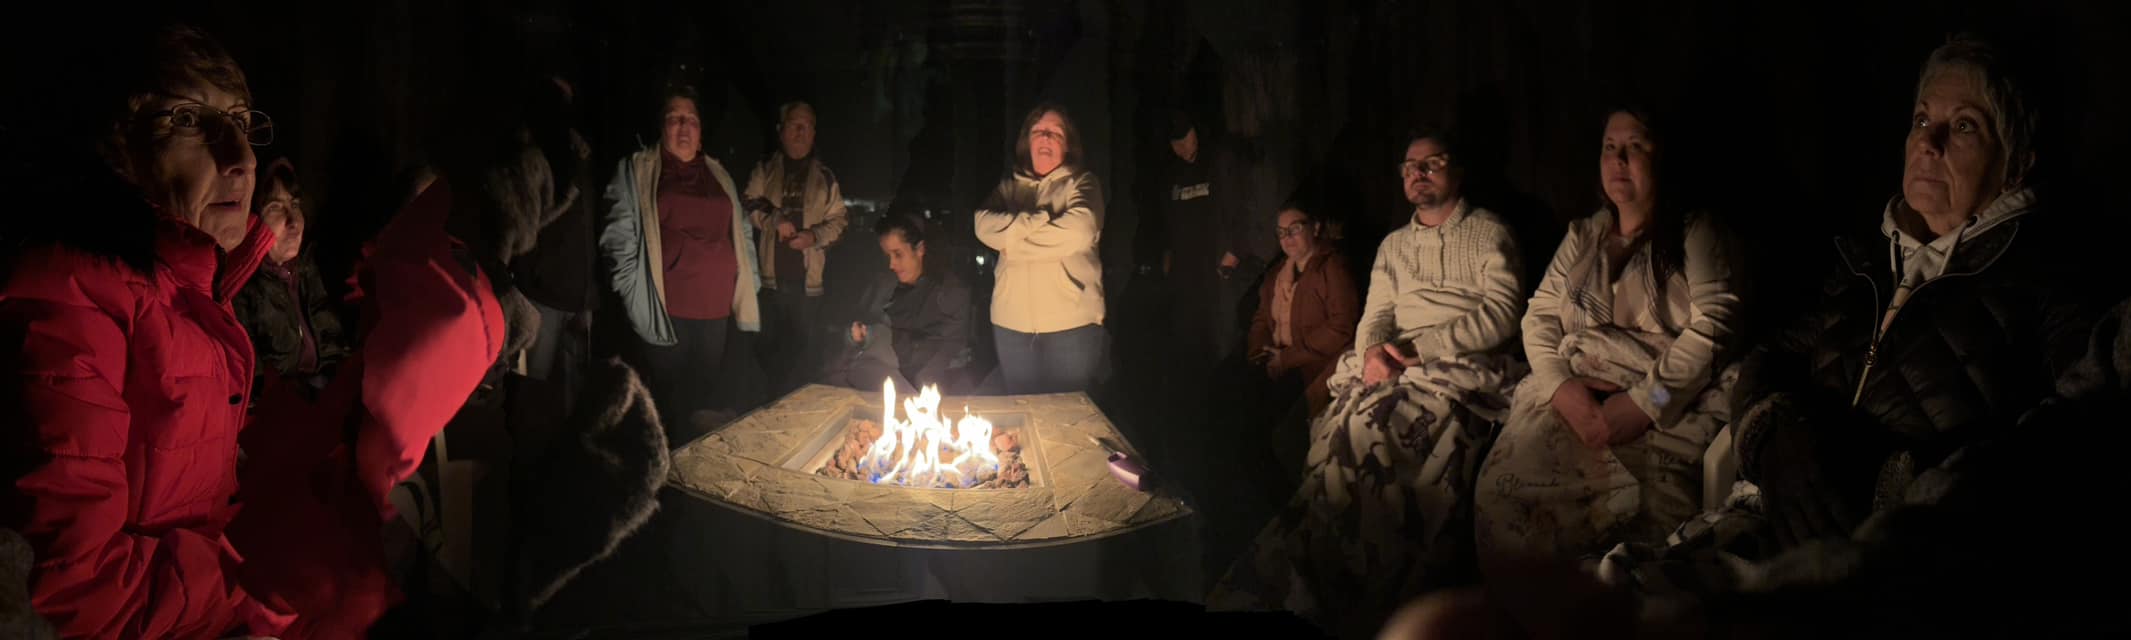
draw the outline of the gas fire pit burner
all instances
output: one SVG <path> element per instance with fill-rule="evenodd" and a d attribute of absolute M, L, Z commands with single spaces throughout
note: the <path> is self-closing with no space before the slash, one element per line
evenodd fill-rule
<path fill-rule="evenodd" d="M 781 524 L 835 537 L 891 546 L 938 548 L 1003 548 L 1063 544 L 1126 532 L 1189 515 L 1190 510 L 1172 494 L 1142 492 L 1123 485 L 1110 474 L 1106 452 L 1095 441 L 1126 442 L 1100 411 L 1082 394 L 943 398 L 929 388 L 914 396 L 896 398 L 891 387 L 878 394 L 824 386 L 808 386 L 697 439 L 675 452 L 671 485 L 698 498 Z"/>
<path fill-rule="evenodd" d="M 823 476 L 881 484 L 944 489 L 994 489 L 1027 487 L 1031 481 L 1017 433 L 998 429 L 989 419 L 967 413 L 959 420 L 939 414 L 940 397 L 935 387 L 927 387 L 917 396 L 903 399 L 901 419 L 894 411 L 897 398 L 893 383 L 884 381 L 881 420 L 852 418 L 842 438 L 832 438 L 829 443 L 841 445 L 807 466 Z"/>
<path fill-rule="evenodd" d="M 1022 450 L 1015 435 L 1003 433 L 991 437 L 996 458 L 994 462 L 976 465 L 969 472 L 936 473 L 917 478 L 895 474 L 886 465 L 894 460 L 868 460 L 873 444 L 886 434 L 880 423 L 870 420 L 854 420 L 847 431 L 841 448 L 835 451 L 827 463 L 816 470 L 816 474 L 840 479 L 935 488 L 1011 489 L 1028 487 L 1030 478 L 1027 465 L 1021 460 Z"/>

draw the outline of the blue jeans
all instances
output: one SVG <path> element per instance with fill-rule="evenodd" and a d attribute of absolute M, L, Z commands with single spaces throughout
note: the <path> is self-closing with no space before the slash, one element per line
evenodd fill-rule
<path fill-rule="evenodd" d="M 994 325 L 994 338 L 1002 379 L 1008 394 L 1030 394 L 1084 392 L 1093 386 L 1102 364 L 1106 361 L 1108 342 L 1106 333 L 1101 325 L 1091 324 L 1063 331 L 1035 334 L 1019 332 Z"/>

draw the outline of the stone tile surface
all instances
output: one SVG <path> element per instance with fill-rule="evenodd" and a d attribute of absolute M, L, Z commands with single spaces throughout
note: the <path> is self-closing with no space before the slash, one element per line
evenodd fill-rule
<path fill-rule="evenodd" d="M 1066 523 L 1067 515 L 1053 513 L 1050 517 L 1015 536 L 1015 541 L 1037 541 L 1070 537 L 1071 533 Z"/>
<path fill-rule="evenodd" d="M 796 478 L 780 478 L 776 481 L 754 483 L 760 489 L 764 510 L 780 516 L 790 512 L 834 506 L 841 504 L 815 477 L 803 476 Z"/>
<path fill-rule="evenodd" d="M 906 499 L 917 499 L 933 505 L 942 510 L 951 512 L 956 509 L 958 491 L 934 489 L 904 489 L 908 493 Z"/>
<path fill-rule="evenodd" d="M 895 543 L 984 543 L 1060 541 L 1117 531 L 1188 514 L 1190 510 L 1171 496 L 1144 493 L 1127 488 L 1110 476 L 1104 451 L 1089 440 L 1101 436 L 1130 450 L 1131 446 L 1084 396 L 1077 394 L 1036 396 L 949 398 L 941 405 L 957 416 L 964 405 L 978 415 L 1025 414 L 1023 442 L 1030 462 L 1041 464 L 1045 485 L 1015 490 L 940 490 L 887 487 L 827 478 L 780 466 L 831 429 L 842 429 L 841 420 L 854 409 L 878 404 L 879 393 L 810 385 L 763 409 L 742 417 L 676 452 L 672 482 L 731 505 L 760 512 L 797 526 Z"/>
<path fill-rule="evenodd" d="M 1180 501 L 1172 499 L 1155 499 L 1147 501 L 1128 521 L 1129 524 L 1139 525 L 1157 522 L 1185 514 L 1186 510 Z"/>
<path fill-rule="evenodd" d="M 857 515 L 868 522 L 871 528 L 878 532 L 889 534 L 898 533 L 949 513 L 928 503 L 892 499 L 854 502 L 848 505 Z"/>
<path fill-rule="evenodd" d="M 1044 487 L 1018 491 L 989 491 L 977 496 L 958 497 L 956 515 L 994 534 L 1001 539 L 1013 539 L 1022 532 L 1055 515 L 1057 510 L 1049 490 Z"/>
<path fill-rule="evenodd" d="M 938 516 L 924 521 L 912 527 L 891 535 L 896 538 L 921 542 L 953 541 L 958 542 L 1000 542 L 998 537 L 952 513 L 943 513 Z"/>
<path fill-rule="evenodd" d="M 1063 508 L 1066 512 L 1111 522 L 1126 522 L 1153 498 L 1150 494 L 1128 488 L 1121 483 L 1113 480 L 1108 482 L 1096 482 L 1090 490 Z"/>
<path fill-rule="evenodd" d="M 733 505 L 759 511 L 768 511 L 764 501 L 761 488 L 755 483 L 742 484 L 738 489 L 726 496 L 725 500 Z"/>
<path fill-rule="evenodd" d="M 853 535 L 872 536 L 881 535 L 876 527 L 850 506 L 841 504 L 835 504 L 787 512 L 777 514 L 795 523 L 827 531 L 834 531 Z"/>

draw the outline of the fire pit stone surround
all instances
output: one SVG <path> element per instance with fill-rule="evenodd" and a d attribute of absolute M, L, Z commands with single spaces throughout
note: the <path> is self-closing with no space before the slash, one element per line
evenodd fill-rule
<path fill-rule="evenodd" d="M 1106 452 L 1092 441 L 1098 437 L 1131 449 L 1100 411 L 1082 394 L 947 398 L 940 409 L 958 416 L 965 405 L 970 413 L 1013 423 L 1031 473 L 1044 480 L 1020 489 L 930 489 L 880 485 L 816 475 L 822 448 L 839 442 L 853 416 L 879 416 L 880 393 L 811 385 L 701 437 L 675 452 L 671 485 L 698 498 L 780 523 L 837 537 L 884 545 L 943 548 L 987 548 L 1061 544 L 1128 531 L 1190 515 L 1190 510 L 1172 494 L 1137 492 L 1110 475 Z"/>

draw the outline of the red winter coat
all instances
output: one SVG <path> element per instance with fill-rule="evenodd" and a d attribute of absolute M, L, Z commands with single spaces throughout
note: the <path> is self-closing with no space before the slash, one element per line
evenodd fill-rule
<path fill-rule="evenodd" d="M 274 242 L 257 218 L 239 250 L 222 257 L 211 237 L 184 222 L 162 217 L 155 222 L 152 268 L 148 271 L 63 243 L 24 250 L 9 260 L 0 293 L 0 435 L 7 438 L 10 482 L 0 494 L 4 526 L 19 529 L 34 547 L 36 563 L 31 580 L 32 606 L 67 638 L 217 638 L 233 630 L 269 635 L 282 631 L 290 617 L 261 604 L 236 580 L 242 560 L 223 533 L 236 514 L 238 444 L 254 363 L 252 345 L 236 321 L 228 302 Z"/>
<path fill-rule="evenodd" d="M 506 327 L 487 275 L 474 266 L 467 248 L 445 231 L 454 197 L 441 179 L 416 198 L 367 246 L 356 274 L 353 301 L 360 306 L 359 344 L 314 405 L 292 394 L 261 399 L 257 410 L 260 426 L 246 433 L 245 515 L 230 526 L 231 537 L 252 561 L 247 584 L 300 614 L 282 639 L 359 637 L 399 598 L 388 577 L 382 545 L 383 525 L 396 515 L 386 499 L 391 490 L 412 475 L 426 454 L 428 443 L 462 407 L 501 352 Z"/>

